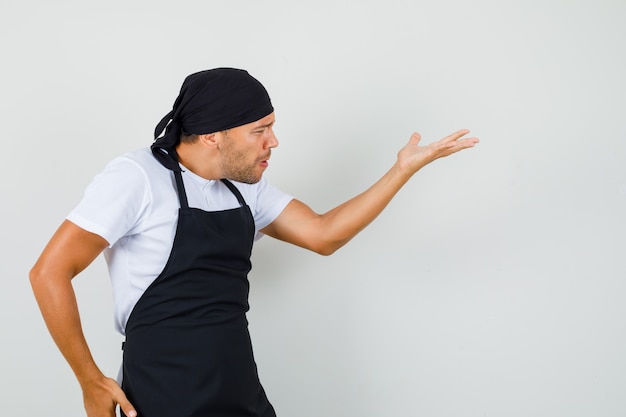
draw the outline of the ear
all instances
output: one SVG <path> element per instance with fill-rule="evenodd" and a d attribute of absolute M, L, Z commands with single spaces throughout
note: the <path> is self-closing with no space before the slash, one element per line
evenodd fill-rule
<path fill-rule="evenodd" d="M 204 134 L 198 135 L 198 138 L 201 143 L 206 146 L 211 147 L 215 147 L 219 144 L 219 140 L 220 140 L 217 134 L 215 133 L 211 133 L 209 134 Z"/>

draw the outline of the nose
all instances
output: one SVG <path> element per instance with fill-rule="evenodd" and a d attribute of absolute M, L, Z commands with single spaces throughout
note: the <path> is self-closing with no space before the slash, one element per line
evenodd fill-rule
<path fill-rule="evenodd" d="M 279 144 L 279 142 L 273 130 L 273 129 L 270 128 L 269 131 L 269 137 L 267 143 L 267 148 L 274 148 L 278 146 Z"/>

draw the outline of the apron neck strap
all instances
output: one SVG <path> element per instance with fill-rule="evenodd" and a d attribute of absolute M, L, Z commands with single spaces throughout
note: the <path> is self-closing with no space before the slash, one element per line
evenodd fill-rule
<path fill-rule="evenodd" d="M 247 205 L 243 197 L 239 191 L 229 180 L 225 179 L 221 179 L 221 180 L 229 189 L 235 196 L 242 207 Z"/>
<path fill-rule="evenodd" d="M 182 175 L 181 171 L 173 171 L 176 183 L 177 189 L 180 205 L 181 208 L 185 209 L 189 208 L 185 189 L 183 184 Z"/>

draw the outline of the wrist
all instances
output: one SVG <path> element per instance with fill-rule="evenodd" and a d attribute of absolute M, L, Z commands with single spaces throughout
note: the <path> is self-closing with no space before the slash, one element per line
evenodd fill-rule
<path fill-rule="evenodd" d="M 79 384 L 83 390 L 102 385 L 107 378 L 94 364 L 94 368 L 90 369 L 89 371 L 85 370 L 79 373 L 77 371 L 76 376 Z"/>
<path fill-rule="evenodd" d="M 404 182 L 408 181 L 412 176 L 416 172 L 422 167 L 417 168 L 413 167 L 399 159 L 398 159 L 391 169 L 392 174 L 400 179 Z"/>

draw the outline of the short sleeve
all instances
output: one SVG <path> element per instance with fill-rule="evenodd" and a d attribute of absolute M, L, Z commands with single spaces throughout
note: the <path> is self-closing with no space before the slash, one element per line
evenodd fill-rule
<path fill-rule="evenodd" d="M 147 213 L 151 196 L 149 184 L 144 170 L 135 162 L 127 158 L 121 157 L 110 162 L 101 173 L 94 178 L 87 188 L 81 201 L 68 215 L 67 219 L 85 230 L 99 235 L 105 239 L 111 246 L 122 237 L 132 233 L 133 229 L 137 228 L 141 220 Z"/>
<path fill-rule="evenodd" d="M 271 224 L 280 214 L 293 198 L 291 195 L 285 193 L 269 183 L 264 177 L 258 184 L 256 204 L 254 216 L 257 231 Z M 263 234 L 257 234 L 257 240 L 261 235 Z"/>

